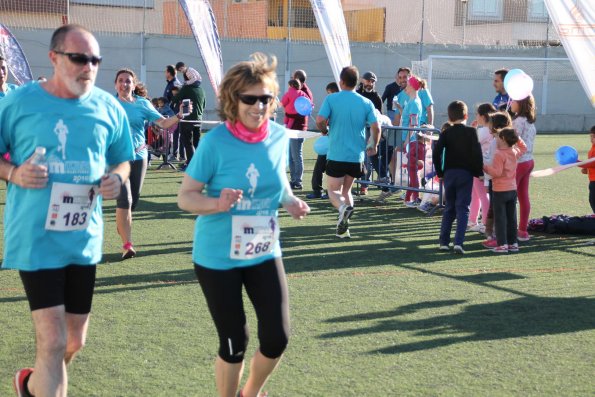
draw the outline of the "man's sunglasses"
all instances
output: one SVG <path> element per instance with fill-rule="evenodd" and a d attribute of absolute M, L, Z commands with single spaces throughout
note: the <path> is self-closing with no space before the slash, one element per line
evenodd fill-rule
<path fill-rule="evenodd" d="M 272 95 L 264 95 L 260 96 L 252 95 L 239 94 L 238 96 L 241 102 L 247 105 L 253 105 L 258 101 L 260 101 L 263 105 L 267 105 L 271 103 L 274 98 Z"/>
<path fill-rule="evenodd" d="M 83 66 L 91 63 L 94 67 L 101 63 L 103 57 L 99 56 L 89 56 L 85 54 L 81 53 L 75 53 L 65 52 L 54 50 L 53 51 L 58 54 L 67 56 L 70 61 L 75 64 Z"/>

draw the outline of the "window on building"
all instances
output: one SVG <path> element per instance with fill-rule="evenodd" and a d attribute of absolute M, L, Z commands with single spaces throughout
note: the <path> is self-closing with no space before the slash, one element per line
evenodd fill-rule
<path fill-rule="evenodd" d="M 485 20 L 494 21 L 502 21 L 503 17 L 503 0 L 468 0 L 468 20 L 475 21 L 481 21 Z"/>
<path fill-rule="evenodd" d="M 154 0 L 99 0 L 70 0 L 71 4 L 99 5 L 100 6 L 110 6 L 125 7 L 142 8 L 144 7 L 149 8 L 154 8 Z"/>
<path fill-rule="evenodd" d="M 545 5 L 544 0 L 528 0 L 528 12 L 527 17 L 528 21 L 533 22 L 540 22 L 547 21 L 549 17 L 547 9 Z"/>

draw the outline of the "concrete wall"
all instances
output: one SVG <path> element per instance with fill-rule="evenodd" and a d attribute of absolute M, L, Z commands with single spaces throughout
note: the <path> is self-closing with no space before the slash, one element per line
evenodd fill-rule
<path fill-rule="evenodd" d="M 203 85 L 207 95 L 207 119 L 214 120 L 216 103 L 213 90 L 209 83 L 203 63 L 193 39 L 180 37 L 149 35 L 143 41 L 140 35 L 98 36 L 103 60 L 96 85 L 114 93 L 114 79 L 116 70 L 122 67 L 130 67 L 141 76 L 141 47 L 144 46 L 144 56 L 146 68 L 146 84 L 151 96 L 161 96 L 165 84 L 164 75 L 165 66 L 181 60 L 197 69 L 204 77 Z M 285 91 L 287 79 L 286 68 L 290 72 L 298 68 L 304 68 L 308 74 L 308 85 L 312 88 L 315 99 L 315 115 L 325 96 L 324 88 L 333 78 L 324 47 L 318 44 L 291 43 L 289 54 L 290 62 L 286 62 L 287 47 L 285 41 L 222 41 L 223 60 L 225 69 L 239 61 L 247 59 L 252 52 L 259 51 L 276 55 L 279 63 L 278 71 L 281 90 Z M 595 124 L 595 113 L 573 71 L 569 70 L 570 79 L 552 84 L 549 89 L 548 115 L 538 117 L 537 126 L 539 131 L 583 131 Z M 400 66 L 411 66 L 411 62 L 419 60 L 420 50 L 417 45 L 377 45 L 354 43 L 351 48 L 353 62 L 361 71 L 372 70 L 378 75 L 377 89 L 381 94 L 385 85 L 393 81 L 396 69 Z M 490 77 L 483 80 L 441 80 L 433 82 L 432 92 L 435 102 L 436 124 L 440 125 L 445 119 L 446 107 L 453 99 L 462 99 L 471 107 L 480 102 L 490 101 L 495 95 Z M 27 57 L 35 77 L 42 75 L 50 76 L 52 72 L 47 53 L 52 30 L 13 30 Z M 510 49 L 460 48 L 426 45 L 423 49 L 423 57 L 430 55 L 516 56 L 523 57 L 543 57 L 544 49 Z M 562 48 L 550 48 L 549 57 L 566 57 Z M 534 91 L 538 105 L 541 88 L 537 85 Z"/>

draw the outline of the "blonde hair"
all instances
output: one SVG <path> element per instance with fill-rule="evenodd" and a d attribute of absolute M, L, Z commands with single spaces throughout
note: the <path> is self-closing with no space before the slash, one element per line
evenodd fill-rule
<path fill-rule="evenodd" d="M 276 71 L 277 61 L 275 56 L 269 57 L 262 53 L 258 52 L 251 55 L 249 61 L 244 61 L 237 64 L 228 70 L 221 83 L 219 89 L 219 102 L 218 113 L 222 120 L 229 120 L 232 124 L 236 122 L 238 117 L 239 95 L 251 87 L 259 84 L 263 84 L 270 90 L 272 95 L 276 97 L 279 92 L 279 88 Z M 271 115 L 277 107 L 277 101 L 272 101 L 268 108 L 268 111 Z"/>

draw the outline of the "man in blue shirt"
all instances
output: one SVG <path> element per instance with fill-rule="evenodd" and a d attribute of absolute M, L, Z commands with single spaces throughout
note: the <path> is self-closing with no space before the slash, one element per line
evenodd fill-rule
<path fill-rule="evenodd" d="M 349 226 L 349 219 L 354 212 L 351 190 L 354 180 L 362 176 L 364 172 L 364 150 L 370 156 L 376 155 L 380 137 L 380 128 L 374 110 L 374 106 L 370 100 L 356 93 L 355 89 L 359 79 L 359 73 L 357 68 L 352 65 L 341 70 L 339 85 L 342 91 L 326 96 L 317 117 L 316 124 L 323 134 L 328 132 L 329 138 L 329 145 L 326 170 L 329 199 L 333 205 L 339 212 L 336 235 L 341 238 L 350 237 Z M 366 123 L 370 125 L 371 133 L 370 142 L 366 145 L 365 134 Z"/>
<path fill-rule="evenodd" d="M 0 158 L 0 177 L 8 182 L 4 222 L 4 256 L 2 267 L 19 270 L 28 300 L 37 338 L 35 368 L 24 368 L 15 373 L 14 386 L 18 396 L 67 396 L 67 377 L 65 367 L 85 343 L 95 280 L 96 264 L 100 261 L 103 238 L 102 199 L 115 199 L 129 174 L 129 162 L 134 156 L 128 120 L 124 111 L 113 95 L 93 86 L 101 59 L 98 42 L 89 31 L 78 25 L 64 25 L 56 30 L 51 39 L 49 57 L 54 69 L 53 77 L 46 82 L 26 85 L 5 98 L 0 109 L 0 154 L 11 153 L 11 163 Z"/>
<path fill-rule="evenodd" d="M 7 83 L 8 77 L 8 71 L 9 73 L 8 65 L 5 58 L 0 54 L 0 100 L 5 96 L 11 91 L 12 91 L 19 87 L 15 84 Z"/>
<path fill-rule="evenodd" d="M 493 103 L 494 107 L 499 110 L 505 110 L 509 101 L 509 96 L 504 87 L 504 79 L 508 73 L 508 69 L 499 69 L 494 72 L 494 76 L 493 85 L 498 95 L 494 98 Z"/>

